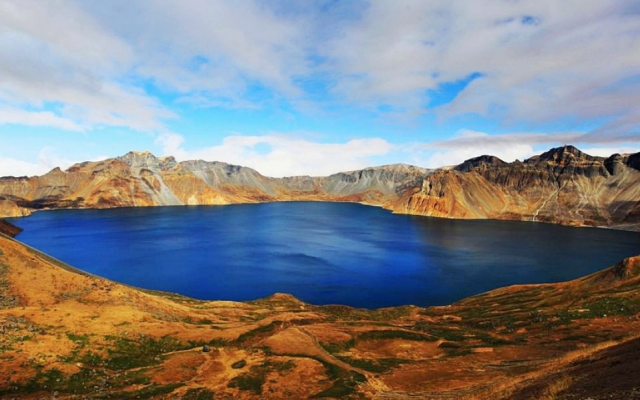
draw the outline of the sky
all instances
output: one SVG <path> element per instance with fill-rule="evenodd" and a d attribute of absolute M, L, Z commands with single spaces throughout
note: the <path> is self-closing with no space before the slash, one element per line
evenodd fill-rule
<path fill-rule="evenodd" d="M 40 175 L 56 167 L 67 168 L 74 163 L 120 156 L 130 151 L 150 151 L 157 156 L 174 156 L 179 161 L 194 159 L 225 162 L 251 167 L 268 176 L 321 175 L 385 164 L 404 163 L 430 168 L 454 165 L 474 156 L 492 154 L 506 161 L 521 160 L 554 147 L 571 143 L 591 155 L 640 152 L 640 2 L 636 0 L 343 0 L 271 0 L 171 0 L 138 1 L 124 0 L 0 0 L 0 176 Z"/>

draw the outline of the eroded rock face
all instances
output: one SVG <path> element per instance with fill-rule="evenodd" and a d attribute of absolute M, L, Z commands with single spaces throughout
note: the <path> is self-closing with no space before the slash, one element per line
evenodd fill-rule
<path fill-rule="evenodd" d="M 0 219 L 0 233 L 1 233 L 8 236 L 13 237 L 17 236 L 22 230 L 22 229 L 4 220 Z"/>
<path fill-rule="evenodd" d="M 57 168 L 39 177 L 10 177 L 0 178 L 0 212 L 0 216 L 20 216 L 32 209 L 61 208 L 104 208 L 134 206 L 179 205 L 213 205 L 297 200 L 358 202 L 385 207 L 395 212 L 453 218 L 485 218 L 539 221 L 576 225 L 622 227 L 635 230 L 640 229 L 640 154 L 626 155 L 615 154 L 608 158 L 591 156 L 570 145 L 549 150 L 522 162 L 507 163 L 495 157 L 486 155 L 468 160 L 452 169 L 428 170 L 409 165 L 399 164 L 340 173 L 325 177 L 300 176 L 283 178 L 265 177 L 253 169 L 224 163 L 198 160 L 177 163 L 173 157 L 158 158 L 147 152 L 131 152 L 119 158 L 77 164 L 64 171 Z"/>
<path fill-rule="evenodd" d="M 461 164 L 455 167 L 455 170 L 463 172 L 468 172 L 473 169 L 477 168 L 481 168 L 485 169 L 494 166 L 501 166 L 506 164 L 505 162 L 498 158 L 494 156 L 486 155 L 476 157 L 465 161 Z"/>
<path fill-rule="evenodd" d="M 86 162 L 74 165 L 64 172 L 57 168 L 40 177 L 0 178 L 0 195 L 5 195 L 17 209 L 82 208 L 105 208 L 135 206 L 180 205 L 212 205 L 274 201 L 305 200 L 332 201 L 353 201 L 381 205 L 396 199 L 400 193 L 418 184 L 428 170 L 406 165 L 393 165 L 337 174 L 327 177 L 314 177 L 304 176 L 281 178 L 268 178 L 252 169 L 220 162 L 190 161 L 179 163 L 172 157 L 158 158 L 148 152 L 130 152 L 123 156 L 98 162 Z M 0 208 L 0 216 L 16 216 L 17 211 L 7 208 Z"/>
<path fill-rule="evenodd" d="M 589 156 L 570 145 L 555 149 L 521 162 L 503 163 L 497 159 L 484 156 L 469 160 L 450 171 L 438 171 L 425 177 L 420 188 L 407 193 L 390 207 L 395 212 L 454 218 L 484 218 L 541 221 L 573 225 L 606 226 L 640 223 L 640 171 L 630 166 L 637 155 L 627 156 L 614 155 L 607 159 Z"/>
<path fill-rule="evenodd" d="M 0 216 L 7 217 L 19 217 L 26 216 L 30 214 L 30 210 L 17 206 L 16 202 L 0 196 Z"/>

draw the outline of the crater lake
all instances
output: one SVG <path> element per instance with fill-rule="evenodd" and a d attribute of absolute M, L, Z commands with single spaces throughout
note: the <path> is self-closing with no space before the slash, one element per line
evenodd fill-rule
<path fill-rule="evenodd" d="M 357 307 L 375 308 L 410 304 L 422 306 L 443 305 L 496 288 L 514 284 L 555 282 L 574 279 L 605 268 L 640 252 L 640 233 L 592 228 L 576 228 L 539 223 L 483 220 L 455 220 L 393 214 L 379 208 L 347 203 L 288 202 L 221 206 L 196 206 L 44 211 L 10 221 L 24 229 L 17 239 L 84 271 L 133 286 L 178 293 L 199 299 L 245 301 L 264 297 L 277 292 L 288 293 L 312 304 L 342 304 Z"/>

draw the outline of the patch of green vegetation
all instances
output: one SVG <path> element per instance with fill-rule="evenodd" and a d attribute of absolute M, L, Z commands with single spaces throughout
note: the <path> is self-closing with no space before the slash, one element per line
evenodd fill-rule
<path fill-rule="evenodd" d="M 411 362 L 409 360 L 398 358 L 381 358 L 374 361 L 369 359 L 347 357 L 343 356 L 335 356 L 339 359 L 356 368 L 371 372 L 378 373 L 382 373 L 387 372 L 392 369 L 402 364 Z"/>
<path fill-rule="evenodd" d="M 100 366 L 103 364 L 103 360 L 101 356 L 99 354 L 89 351 L 78 358 L 80 362 L 81 362 L 85 365 L 90 366 Z M 73 361 L 72 359 L 71 362 Z"/>
<path fill-rule="evenodd" d="M 20 336 L 13 337 L 16 342 L 23 342 L 30 341 L 34 339 L 34 336 L 32 335 L 22 335 Z"/>
<path fill-rule="evenodd" d="M 463 330 L 459 329 L 453 329 L 442 327 L 434 327 L 433 325 L 422 322 L 417 322 L 413 328 L 422 332 L 425 332 L 434 337 L 445 340 L 450 341 L 464 341 L 466 338 L 467 332 Z"/>
<path fill-rule="evenodd" d="M 598 343 L 604 340 L 600 337 L 582 334 L 574 334 L 565 337 L 561 340 L 566 341 L 574 341 L 582 344 L 587 343 Z"/>
<path fill-rule="evenodd" d="M 181 320 L 185 323 L 193 325 L 212 325 L 214 322 L 211 320 L 206 318 L 202 319 L 195 319 L 191 317 L 186 317 Z"/>
<path fill-rule="evenodd" d="M 84 335 L 80 335 L 72 333 L 66 333 L 67 337 L 70 341 L 77 342 L 88 342 L 89 340 L 90 335 L 86 334 Z"/>
<path fill-rule="evenodd" d="M 574 312 L 567 310 L 560 310 L 550 315 L 545 322 L 544 324 L 546 328 L 550 328 L 569 324 L 579 315 Z"/>
<path fill-rule="evenodd" d="M 0 309 L 6 308 L 10 308 L 18 306 L 19 302 L 17 298 L 10 292 L 9 287 L 9 283 L 5 275 L 9 272 L 9 268 L 5 263 L 0 263 Z"/>
<path fill-rule="evenodd" d="M 32 389 L 28 391 L 35 391 L 39 388 L 49 390 L 57 390 L 61 389 L 64 385 L 64 374 L 57 369 L 53 368 L 45 372 L 41 372 L 36 375 L 36 377 L 32 378 L 27 385 Z"/>
<path fill-rule="evenodd" d="M 484 344 L 494 346 L 499 346 L 516 344 L 517 342 L 509 340 L 486 333 L 478 332 L 473 333 L 475 339 L 481 340 Z"/>
<path fill-rule="evenodd" d="M 475 307 L 470 307 L 456 314 L 466 320 L 486 319 L 489 314 L 490 316 L 490 311 L 488 307 L 480 306 Z"/>
<path fill-rule="evenodd" d="M 640 300 L 634 300 L 626 298 L 616 297 L 603 297 L 583 304 L 583 308 L 588 310 L 587 312 L 579 313 L 578 316 L 582 318 L 588 318 L 614 316 L 628 316 L 637 314 L 640 310 Z"/>
<path fill-rule="evenodd" d="M 191 348 L 192 344 L 188 343 L 184 343 L 173 337 L 167 336 L 157 339 L 150 337 L 140 337 L 136 340 L 122 337 L 108 336 L 105 339 L 112 342 L 112 346 L 108 349 L 109 357 L 104 361 L 104 365 L 108 368 L 114 370 L 122 370 L 153 365 L 159 362 L 159 358 L 165 353 L 175 351 Z"/>
<path fill-rule="evenodd" d="M 215 338 L 217 339 L 212 339 L 205 343 L 212 347 L 226 347 L 230 345 L 231 344 L 228 340 L 219 338 Z"/>
<path fill-rule="evenodd" d="M 358 340 L 388 340 L 395 339 L 415 341 L 436 341 L 437 338 L 419 333 L 407 331 L 397 330 L 376 330 L 372 331 L 366 332 L 358 336 Z"/>
<path fill-rule="evenodd" d="M 243 391 L 250 391 L 259 396 L 262 392 L 262 387 L 265 382 L 266 378 L 266 372 L 262 369 L 257 369 L 256 370 L 254 366 L 249 373 L 245 373 L 238 376 L 234 378 L 229 382 L 227 386 L 232 388 L 236 388 Z"/>
<path fill-rule="evenodd" d="M 79 359 L 86 361 L 87 368 L 83 368 L 75 374 L 67 375 L 55 368 L 45 371 L 43 367 L 36 365 L 36 374 L 23 385 L 15 385 L 0 391 L 0 397 L 11 394 L 27 394 L 42 391 L 67 393 L 77 395 L 84 395 L 91 393 L 91 398 L 102 399 L 113 398 L 118 399 L 155 397 L 156 395 L 169 393 L 181 385 L 175 386 L 168 385 L 162 386 L 151 385 L 134 392 L 125 392 L 113 394 L 106 394 L 114 389 L 136 385 L 149 385 L 150 380 L 144 368 L 120 374 L 107 374 L 104 369 L 95 367 L 95 365 L 101 365 L 106 361 L 93 353 L 87 353 Z M 99 389 L 104 390 L 104 394 L 92 393 Z"/>
<path fill-rule="evenodd" d="M 184 386 L 184 383 L 169 383 L 171 384 L 162 385 L 152 384 L 136 391 L 128 392 L 111 393 L 104 397 L 110 399 L 144 399 L 151 398 L 165 394 L 171 393 L 176 389 L 180 387 Z"/>
<path fill-rule="evenodd" d="M 295 363 L 289 360 L 285 362 L 273 361 L 267 361 L 257 366 L 252 366 L 249 371 L 234 378 L 229 382 L 227 386 L 233 388 L 237 388 L 243 391 L 249 391 L 257 395 L 262 394 L 262 387 L 266 380 L 266 376 L 271 372 L 285 373 L 291 370 L 295 367 Z"/>
<path fill-rule="evenodd" d="M 456 357 L 465 356 L 471 354 L 472 354 L 472 350 L 468 348 L 447 348 L 446 351 L 446 356 L 449 357 Z"/>
<path fill-rule="evenodd" d="M 80 292 L 76 291 L 72 291 L 74 292 L 61 292 L 58 297 L 63 300 L 68 300 L 75 299 L 80 297 L 84 294 L 87 294 L 85 293 Z"/>
<path fill-rule="evenodd" d="M 251 340 L 256 339 L 264 338 L 268 334 L 276 330 L 277 326 L 281 325 L 283 323 L 280 321 L 274 321 L 269 324 L 261 326 L 257 328 L 244 333 L 238 336 L 238 337 L 235 341 L 236 344 L 242 345 Z"/>
<path fill-rule="evenodd" d="M 150 378 L 148 375 L 149 369 L 144 368 L 133 371 L 129 371 L 125 373 L 121 374 L 116 374 L 110 378 L 110 385 L 115 388 L 128 387 L 134 385 L 146 385 L 150 383 Z"/>
<path fill-rule="evenodd" d="M 0 390 L 0 396 L 12 394 L 23 393 L 23 394 L 32 393 L 40 391 L 61 391 L 66 389 L 67 383 L 64 375 L 60 370 L 53 368 L 44 372 L 42 367 L 37 367 L 36 375 L 31 378 L 23 385 L 15 385 L 4 390 Z"/>
<path fill-rule="evenodd" d="M 272 295 L 268 297 L 249 301 L 246 303 L 258 306 L 265 307 L 270 309 L 274 309 L 276 307 L 283 307 L 288 309 L 288 311 L 294 312 L 301 311 L 300 306 L 302 303 L 298 300 L 294 298 L 281 298 L 276 300 Z"/>
<path fill-rule="evenodd" d="M 640 312 L 640 299 L 632 299 L 621 297 L 608 296 L 585 302 L 580 305 L 570 309 L 563 309 L 546 312 L 538 310 L 530 312 L 527 317 L 529 324 L 543 324 L 545 328 L 555 328 L 559 326 L 571 324 L 575 320 L 598 318 L 604 317 L 633 316 Z"/>
<path fill-rule="evenodd" d="M 59 388 L 60 391 L 76 394 L 81 394 L 86 393 L 94 389 L 99 379 L 103 378 L 106 376 L 103 371 L 92 369 L 82 369 L 81 371 L 66 378 L 66 381 L 63 381 Z"/>
<path fill-rule="evenodd" d="M 373 310 L 354 308 L 336 305 L 331 305 L 327 306 L 320 306 L 319 309 L 324 313 L 328 315 L 330 320 L 361 321 L 392 321 L 411 315 L 413 307 L 409 306 L 396 307 L 392 308 Z"/>
<path fill-rule="evenodd" d="M 334 354 L 346 351 L 350 349 L 355 346 L 356 342 L 354 338 L 352 338 L 343 342 L 331 342 L 327 343 L 323 342 L 319 343 L 323 349 L 329 353 Z"/>
<path fill-rule="evenodd" d="M 192 388 L 187 390 L 185 394 L 182 396 L 182 400 L 214 400 L 214 393 L 209 390 L 205 388 Z"/>
<path fill-rule="evenodd" d="M 292 360 L 288 360 L 283 362 L 279 361 L 268 361 L 267 363 L 270 368 L 274 371 L 280 372 L 281 373 L 285 373 L 290 371 L 294 369 L 297 365 Z"/>
<path fill-rule="evenodd" d="M 313 398 L 343 398 L 355 394 L 357 385 L 366 381 L 366 377 L 360 373 L 349 371 L 327 362 L 318 358 L 313 358 L 317 361 L 323 364 L 328 377 L 333 383 L 333 385 L 327 389 L 310 397 Z"/>

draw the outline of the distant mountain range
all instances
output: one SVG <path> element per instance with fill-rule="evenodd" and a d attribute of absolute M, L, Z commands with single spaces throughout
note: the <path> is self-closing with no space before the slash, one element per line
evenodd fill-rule
<path fill-rule="evenodd" d="M 629 155 L 614 154 L 608 158 L 590 156 L 571 146 L 564 146 L 520 162 L 507 163 L 493 156 L 482 156 L 468 160 L 456 167 L 431 170 L 403 164 L 398 164 L 340 173 L 324 177 L 303 176 L 280 178 L 265 177 L 253 169 L 219 162 L 195 161 L 178 162 L 172 157 L 156 157 L 148 152 L 130 152 L 123 156 L 102 161 L 76 164 L 64 171 L 57 168 L 42 176 L 0 178 L 0 216 L 21 216 L 40 209 L 75 208 L 100 208 L 172 205 L 214 205 L 279 201 L 331 201 L 356 202 L 383 207 L 394 212 L 452 218 L 503 219 L 541 221 L 572 225 L 605 226 L 636 230 L 640 229 L 640 153 Z"/>

